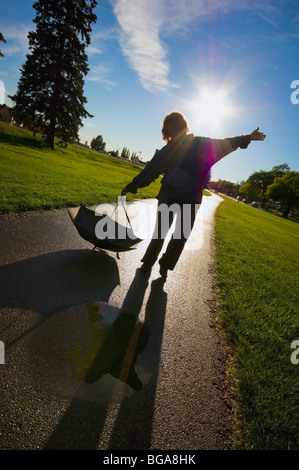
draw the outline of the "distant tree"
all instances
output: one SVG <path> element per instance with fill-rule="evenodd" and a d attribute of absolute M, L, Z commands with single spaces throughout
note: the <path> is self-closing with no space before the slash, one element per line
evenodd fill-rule
<path fill-rule="evenodd" d="M 58 137 L 63 142 L 69 142 L 77 139 L 79 128 L 82 124 L 81 119 L 91 115 L 87 112 L 84 106 L 87 101 L 83 95 L 84 77 L 89 71 L 85 49 L 90 42 L 91 25 L 97 20 L 93 10 L 97 4 L 97 0 L 38 0 L 33 5 L 36 11 L 35 23 L 37 29 L 28 33 L 30 52 L 25 63 L 21 69 L 21 76 L 16 94 L 10 97 L 15 103 L 15 107 L 19 113 L 25 112 L 33 115 L 38 112 L 46 124 L 43 131 L 46 143 L 50 148 L 54 149 L 54 138 Z"/>
<path fill-rule="evenodd" d="M 119 157 L 119 150 L 113 151 L 114 150 L 110 151 L 109 150 L 108 154 L 115 157 Z"/>
<path fill-rule="evenodd" d="M 254 201 L 260 201 L 264 206 L 267 199 L 266 194 L 268 186 L 272 184 L 275 178 L 280 177 L 290 168 L 286 163 L 278 166 L 274 166 L 271 171 L 265 171 L 261 170 L 250 175 L 248 179 L 245 184 L 240 187 L 239 191 L 249 202 Z"/>
<path fill-rule="evenodd" d="M 0 42 L 6 43 L 6 40 L 4 38 L 2 33 L 0 31 Z M 3 55 L 1 48 L 0 50 L 0 57 L 4 57 L 4 53 Z"/>
<path fill-rule="evenodd" d="M 283 216 L 287 217 L 293 206 L 299 205 L 299 173 L 295 171 L 286 171 L 281 177 L 275 178 L 274 182 L 268 187 L 266 195 L 268 199 L 273 199 L 273 200 L 281 202 L 283 206 Z"/>
<path fill-rule="evenodd" d="M 211 180 L 211 171 L 210 169 L 203 183 L 203 189 L 208 188 Z"/>
<path fill-rule="evenodd" d="M 98 151 L 98 152 L 105 151 L 106 145 L 106 144 L 103 139 L 102 135 L 98 135 L 97 137 L 92 139 L 90 145 L 92 149 Z"/>
<path fill-rule="evenodd" d="M 258 199 L 257 194 L 254 187 L 247 182 L 244 183 L 244 184 L 240 186 L 239 191 L 240 195 L 246 199 L 246 201 L 250 202 L 256 200 L 254 199 Z"/>
<path fill-rule="evenodd" d="M 217 182 L 211 182 L 209 183 L 210 187 L 221 193 L 229 195 L 233 195 L 234 183 L 230 181 L 224 180 L 219 179 Z"/>
<path fill-rule="evenodd" d="M 290 168 L 288 164 L 284 163 L 284 164 L 279 165 L 272 168 L 271 172 L 275 178 L 283 176 L 283 175 L 286 171 L 290 171 Z"/>
<path fill-rule="evenodd" d="M 44 129 L 46 125 L 43 120 L 41 115 L 37 113 L 32 114 L 27 112 L 22 111 L 22 112 L 18 111 L 15 107 L 11 111 L 13 119 L 14 120 L 16 124 L 21 125 L 25 128 L 33 132 L 34 136 L 37 132 L 42 134 Z"/>
<path fill-rule="evenodd" d="M 128 148 L 126 147 L 124 147 L 121 153 L 121 157 L 127 159 L 131 158 L 130 157 L 130 152 Z"/>
<path fill-rule="evenodd" d="M 262 201 L 265 199 L 265 195 L 268 185 L 273 182 L 274 178 L 269 172 L 260 170 L 259 172 L 255 172 L 250 176 L 245 184 L 240 189 L 240 193 L 244 195 L 246 199 L 250 202 L 255 200 Z"/>
<path fill-rule="evenodd" d="M 6 104 L 2 104 L 4 105 L 0 105 L 0 121 L 6 122 L 7 123 L 11 123 L 12 119 L 12 114 L 10 108 L 8 108 Z"/>
<path fill-rule="evenodd" d="M 239 196 L 240 196 L 240 194 L 239 190 L 241 186 L 241 183 L 234 183 L 233 190 L 233 195 L 235 198 Z"/>
<path fill-rule="evenodd" d="M 236 198 L 236 197 L 240 195 L 239 190 L 241 183 L 236 183 L 224 180 L 219 180 L 217 181 L 210 181 L 209 184 L 209 188 L 217 192 L 220 192 Z M 243 181 L 242 184 L 244 183 Z"/>

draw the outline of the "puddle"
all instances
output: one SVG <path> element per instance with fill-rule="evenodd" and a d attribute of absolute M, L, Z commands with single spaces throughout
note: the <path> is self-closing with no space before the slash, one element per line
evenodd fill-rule
<path fill-rule="evenodd" d="M 71 398 L 75 396 L 86 400 L 103 402 L 107 401 L 116 390 L 121 390 L 121 397 L 129 396 L 141 390 L 157 372 L 156 368 L 159 352 L 154 340 L 151 336 L 147 326 L 138 320 L 135 315 L 127 311 L 122 311 L 106 303 L 96 302 L 71 308 L 57 313 L 50 318 L 30 334 L 30 342 L 29 349 L 31 369 L 35 381 L 50 392 Z"/>

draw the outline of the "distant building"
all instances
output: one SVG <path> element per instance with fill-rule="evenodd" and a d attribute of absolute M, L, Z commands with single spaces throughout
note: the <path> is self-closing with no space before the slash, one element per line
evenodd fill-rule
<path fill-rule="evenodd" d="M 138 156 L 133 156 L 131 159 L 132 163 L 137 164 L 143 166 L 144 166 L 147 164 L 141 160 L 140 160 Z"/>

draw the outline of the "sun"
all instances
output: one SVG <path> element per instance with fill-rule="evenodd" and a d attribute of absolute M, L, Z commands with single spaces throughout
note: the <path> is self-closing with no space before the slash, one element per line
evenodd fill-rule
<path fill-rule="evenodd" d="M 213 131 L 219 129 L 224 122 L 225 118 L 232 116 L 232 108 L 225 93 L 221 91 L 210 88 L 206 88 L 201 91 L 199 96 L 194 101 L 192 105 L 193 111 L 195 115 L 196 124 L 206 127 Z"/>
<path fill-rule="evenodd" d="M 215 121 L 219 121 L 225 116 L 229 115 L 229 107 L 224 95 L 220 92 L 216 92 L 211 90 L 205 90 L 202 94 L 198 104 L 198 110 L 199 114 L 203 117 L 204 121 L 210 124 L 214 123 Z"/>

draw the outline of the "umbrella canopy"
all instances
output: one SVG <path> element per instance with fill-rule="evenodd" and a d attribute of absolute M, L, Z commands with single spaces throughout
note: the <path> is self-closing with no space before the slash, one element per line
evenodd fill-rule
<path fill-rule="evenodd" d="M 81 237 L 94 245 L 94 247 L 116 252 L 121 252 L 135 249 L 139 243 L 143 240 L 135 236 L 132 227 L 126 227 L 105 214 L 101 214 L 91 209 L 84 206 L 73 208 L 69 208 L 67 209 L 71 219 Z"/>

